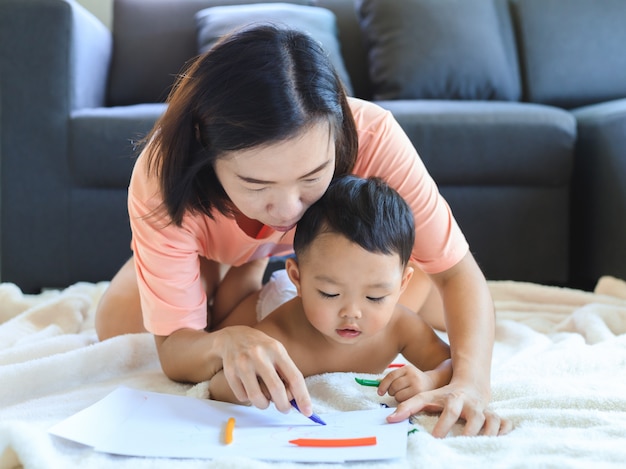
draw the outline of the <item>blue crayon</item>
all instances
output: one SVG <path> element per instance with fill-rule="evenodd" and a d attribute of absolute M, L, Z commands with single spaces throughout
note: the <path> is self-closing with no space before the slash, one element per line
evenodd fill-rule
<path fill-rule="evenodd" d="M 314 422 L 322 425 L 326 425 L 326 424 L 320 417 L 313 413 L 310 417 L 307 417 Z M 291 404 L 299 413 L 300 411 L 296 403 L 295 399 L 294 399 L 290 401 Z"/>

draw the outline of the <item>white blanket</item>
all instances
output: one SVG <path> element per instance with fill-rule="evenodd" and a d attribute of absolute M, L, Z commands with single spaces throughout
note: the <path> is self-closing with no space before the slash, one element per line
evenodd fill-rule
<path fill-rule="evenodd" d="M 492 374 L 493 408 L 513 421 L 515 429 L 505 437 L 462 437 L 453 435 L 437 440 L 426 431 L 409 434 L 407 460 L 350 465 L 378 468 L 516 467 L 590 468 L 624 467 L 626 463 L 626 282 L 604 276 L 593 293 L 517 282 L 489 282 L 497 308 L 497 325 Z M 160 370 L 153 341 L 149 334 L 129 335 L 98 343 L 94 330 L 94 307 L 107 284 L 80 283 L 64 290 L 26 296 L 12 284 L 0 284 L 0 469 L 22 467 L 27 469 L 62 468 L 206 468 L 221 467 L 244 468 L 301 467 L 296 464 L 277 464 L 241 458 L 222 460 L 177 460 L 121 457 L 98 453 L 91 449 L 48 435 L 48 428 L 97 401 L 120 385 L 167 393 L 198 396 L 204 393 L 203 385 L 183 385 L 168 380 Z M 377 408 L 381 401 L 390 404 L 394 401 L 377 397 L 374 390 L 357 385 L 349 372 L 315 376 L 307 379 L 316 412 Z M 436 417 L 418 414 L 414 421 L 431 430 Z M 309 464 L 305 467 L 335 467 Z"/>

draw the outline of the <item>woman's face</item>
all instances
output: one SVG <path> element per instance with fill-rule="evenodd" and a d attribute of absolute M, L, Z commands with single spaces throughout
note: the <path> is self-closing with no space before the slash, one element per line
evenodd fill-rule
<path fill-rule="evenodd" d="M 265 146 L 226 153 L 215 162 L 215 171 L 226 193 L 231 201 L 242 214 L 251 219 L 256 220 L 279 231 L 287 231 L 295 226 L 308 207 L 318 200 L 327 189 L 333 177 L 335 165 L 335 147 L 330 125 L 326 122 L 315 124 L 294 138 Z"/>

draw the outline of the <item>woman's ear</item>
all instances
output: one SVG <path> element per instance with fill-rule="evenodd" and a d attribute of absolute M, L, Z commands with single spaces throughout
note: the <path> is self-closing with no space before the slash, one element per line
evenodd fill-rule
<path fill-rule="evenodd" d="M 285 269 L 290 279 L 295 286 L 297 291 L 297 295 L 301 297 L 301 291 L 300 276 L 299 267 L 297 262 L 295 258 L 286 258 Z"/>

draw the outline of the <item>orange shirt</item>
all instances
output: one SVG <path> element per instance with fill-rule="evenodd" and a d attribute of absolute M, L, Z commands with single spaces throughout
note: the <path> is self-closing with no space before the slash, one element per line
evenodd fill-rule
<path fill-rule="evenodd" d="M 181 228 L 168 223 L 166 219 L 152 215 L 162 204 L 157 178 L 146 172 L 146 158 L 141 154 L 136 163 L 129 186 L 128 207 L 133 236 L 132 241 L 145 327 L 155 335 L 168 335 L 180 328 L 204 329 L 207 323 L 207 299 L 199 274 L 199 256 L 226 264 L 237 265 L 259 258 L 292 252 L 294 229 L 286 233 L 265 229 L 259 240 L 244 233 L 233 219 L 216 212 L 213 219 L 201 214 L 185 214 Z M 349 98 L 358 131 L 359 152 L 353 173 L 361 177 L 378 176 L 385 180 L 401 194 L 413 209 L 416 227 L 416 239 L 411 258 L 427 273 L 436 273 L 444 271 L 458 263 L 468 251 L 468 245 L 449 208 L 405 133 L 389 112 L 370 102 Z"/>

